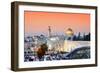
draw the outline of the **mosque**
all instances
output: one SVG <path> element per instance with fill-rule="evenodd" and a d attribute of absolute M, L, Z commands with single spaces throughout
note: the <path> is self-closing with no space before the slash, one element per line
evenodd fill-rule
<path fill-rule="evenodd" d="M 70 28 L 68 28 L 65 32 L 65 33 L 67 37 L 66 39 L 68 40 L 72 40 L 73 38 L 74 33 L 72 29 Z"/>
<path fill-rule="evenodd" d="M 74 34 L 73 30 L 70 28 L 69 27 L 66 31 L 65 29 L 65 33 L 66 37 L 62 38 L 59 36 L 55 36 L 51 34 L 51 28 L 50 25 L 48 30 L 49 32 L 49 37 L 47 41 L 48 49 L 49 50 L 58 51 L 62 51 L 66 52 L 69 51 L 70 47 L 70 45 L 72 45 L 72 43 L 70 44 L 67 43 L 70 41 L 72 41 Z"/>

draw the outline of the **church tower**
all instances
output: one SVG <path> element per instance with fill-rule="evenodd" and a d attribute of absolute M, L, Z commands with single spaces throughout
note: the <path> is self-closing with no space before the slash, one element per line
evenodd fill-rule
<path fill-rule="evenodd" d="M 51 26 L 48 26 L 49 36 L 50 38 L 51 36 Z"/>

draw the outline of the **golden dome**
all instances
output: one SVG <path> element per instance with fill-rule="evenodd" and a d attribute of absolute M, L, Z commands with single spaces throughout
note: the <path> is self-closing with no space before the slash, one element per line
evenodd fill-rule
<path fill-rule="evenodd" d="M 65 32 L 67 36 L 73 36 L 74 34 L 73 30 L 70 28 L 68 28 L 66 32 L 65 30 Z"/>

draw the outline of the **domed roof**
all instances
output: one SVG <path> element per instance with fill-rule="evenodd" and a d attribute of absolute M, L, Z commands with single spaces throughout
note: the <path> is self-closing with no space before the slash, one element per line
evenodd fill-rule
<path fill-rule="evenodd" d="M 65 32 L 67 36 L 73 36 L 74 34 L 73 30 L 70 28 L 68 28 L 66 32 Z"/>

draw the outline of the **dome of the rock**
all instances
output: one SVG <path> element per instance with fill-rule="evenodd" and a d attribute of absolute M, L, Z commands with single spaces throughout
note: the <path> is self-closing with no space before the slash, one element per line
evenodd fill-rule
<path fill-rule="evenodd" d="M 67 36 L 73 36 L 74 34 L 73 30 L 70 28 L 68 28 L 65 32 Z"/>

